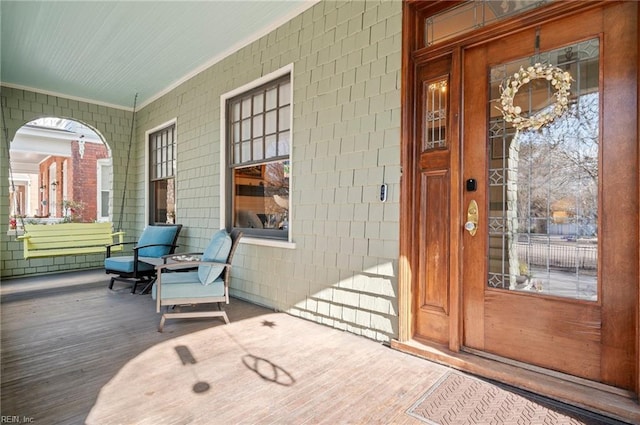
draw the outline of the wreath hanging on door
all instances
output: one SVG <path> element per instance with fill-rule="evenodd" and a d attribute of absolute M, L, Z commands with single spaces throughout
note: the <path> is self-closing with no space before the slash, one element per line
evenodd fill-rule
<path fill-rule="evenodd" d="M 568 108 L 570 86 L 573 79 L 569 73 L 561 69 L 550 64 L 545 65 L 537 63 L 526 68 L 520 67 L 519 71 L 507 79 L 500 88 L 501 94 L 501 107 L 498 107 L 501 111 L 506 122 L 510 122 L 517 130 L 523 130 L 532 129 L 537 130 L 564 114 Z M 554 94 L 555 102 L 552 108 L 543 110 L 529 117 L 523 117 L 521 107 L 514 105 L 514 98 L 518 91 L 521 87 L 536 79 L 544 79 L 548 81 L 555 90 Z"/>

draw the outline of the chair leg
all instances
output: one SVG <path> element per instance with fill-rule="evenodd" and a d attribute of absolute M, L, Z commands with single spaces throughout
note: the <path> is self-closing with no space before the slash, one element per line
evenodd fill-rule
<path fill-rule="evenodd" d="M 148 294 L 151 290 L 151 289 L 157 278 L 155 276 L 151 278 L 150 278 L 148 282 L 145 282 L 146 284 L 142 291 L 140 292 L 141 296 L 143 294 Z"/>
<path fill-rule="evenodd" d="M 164 324 L 166 319 L 164 314 L 163 314 L 160 321 L 158 328 L 158 332 L 162 333 L 163 331 Z"/>
<path fill-rule="evenodd" d="M 113 288 L 113 286 L 115 279 L 113 276 L 110 280 L 110 283 L 108 287 L 111 291 Z"/>

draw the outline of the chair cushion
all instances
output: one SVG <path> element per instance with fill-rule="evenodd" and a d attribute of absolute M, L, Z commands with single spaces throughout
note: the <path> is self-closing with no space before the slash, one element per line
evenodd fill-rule
<path fill-rule="evenodd" d="M 105 259 L 104 264 L 106 270 L 110 270 L 115 271 L 122 273 L 133 273 L 134 269 L 134 263 L 133 256 L 121 256 L 117 257 L 110 257 Z M 141 272 L 153 270 L 154 266 L 150 264 L 138 261 L 138 271 Z"/>
<path fill-rule="evenodd" d="M 163 244 L 169 246 L 155 246 L 141 249 L 137 252 L 139 256 L 150 257 L 160 257 L 171 252 L 171 246 L 173 243 L 179 226 L 147 226 L 144 230 L 138 241 L 137 245 L 140 246 L 155 244 Z"/>
<path fill-rule="evenodd" d="M 188 272 L 163 273 L 161 278 L 162 286 L 162 299 L 189 298 L 216 297 L 225 297 L 225 288 L 223 280 L 220 278 L 216 279 L 208 285 L 202 285 L 198 276 L 198 271 Z M 156 299 L 157 284 L 152 285 L 152 299 Z"/>
<path fill-rule="evenodd" d="M 203 253 L 200 261 L 208 261 L 226 263 L 231 249 L 232 243 L 231 238 L 224 228 L 215 233 L 209 244 Z M 198 268 L 198 274 L 200 282 L 204 285 L 209 285 L 217 279 L 225 268 L 223 265 L 200 265 Z"/>

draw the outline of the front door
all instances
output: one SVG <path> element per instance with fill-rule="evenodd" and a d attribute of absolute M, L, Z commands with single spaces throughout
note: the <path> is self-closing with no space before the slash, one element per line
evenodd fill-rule
<path fill-rule="evenodd" d="M 472 352 L 527 366 L 531 365 L 633 391 L 636 384 L 636 307 L 638 300 L 638 221 L 637 70 L 636 4 L 629 2 L 560 19 L 464 50 L 462 57 L 462 220 L 465 226 L 462 236 L 462 347 Z"/>

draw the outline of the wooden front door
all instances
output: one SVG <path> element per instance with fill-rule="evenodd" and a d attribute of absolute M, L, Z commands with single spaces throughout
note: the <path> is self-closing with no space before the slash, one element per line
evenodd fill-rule
<path fill-rule="evenodd" d="M 637 37 L 637 5 L 630 2 L 561 18 L 462 50 L 462 118 L 461 130 L 462 222 L 470 221 L 461 237 L 463 349 L 509 362 L 539 367 L 636 392 L 636 333 L 638 294 L 638 252 Z M 529 78 L 522 74 L 548 65 L 569 73 L 572 79 L 567 110 L 539 129 L 525 127 L 518 131 L 504 118 L 500 108 L 505 81 L 517 74 L 521 85 L 514 99 L 515 114 L 525 118 L 553 112 L 559 91 L 547 79 Z M 467 211 L 474 200 L 477 205 L 477 222 Z"/>

